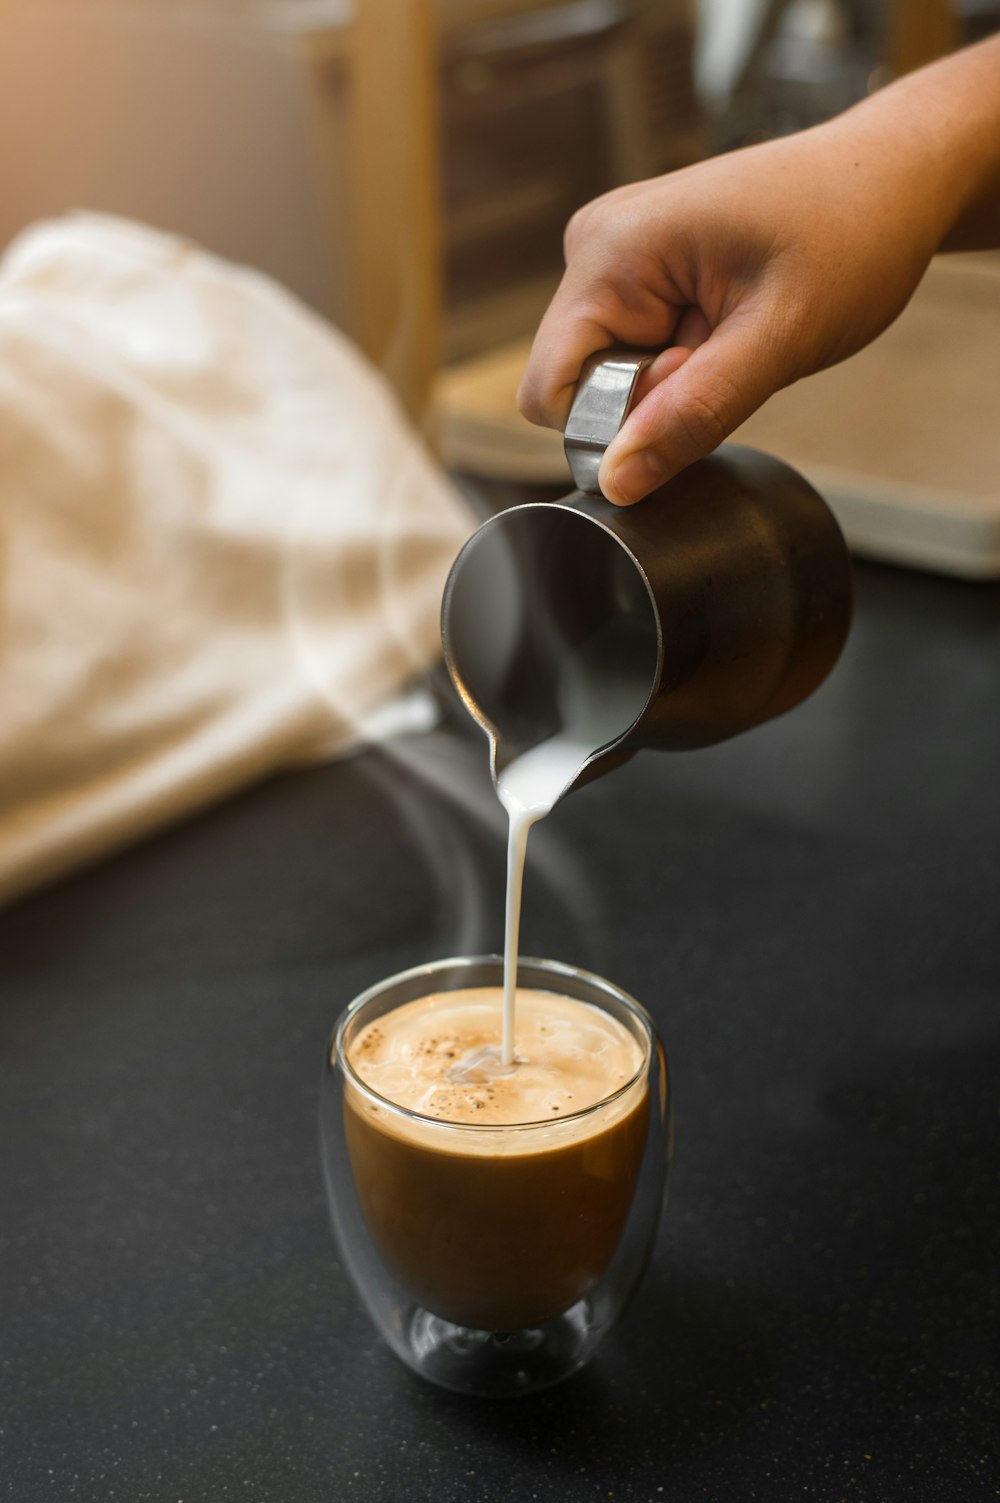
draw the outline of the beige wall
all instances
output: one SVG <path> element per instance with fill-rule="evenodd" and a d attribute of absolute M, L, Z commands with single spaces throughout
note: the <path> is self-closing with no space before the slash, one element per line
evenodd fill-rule
<path fill-rule="evenodd" d="M 324 157 L 322 182 L 311 130 L 307 75 L 298 57 L 295 36 L 209 7 L 193 8 L 180 3 L 108 4 L 99 0 L 13 5 L 0 3 L 0 246 L 32 220 L 80 207 L 120 213 L 193 238 L 217 253 L 268 271 L 339 323 L 345 319 L 346 280 L 338 258 L 337 219 L 344 192 L 333 162 Z"/>

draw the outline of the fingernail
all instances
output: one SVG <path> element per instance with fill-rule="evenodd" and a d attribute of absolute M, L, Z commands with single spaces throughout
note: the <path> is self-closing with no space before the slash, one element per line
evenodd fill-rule
<path fill-rule="evenodd" d="M 660 454 L 654 450 L 642 450 L 630 453 L 614 468 L 610 477 L 610 483 L 616 493 L 613 498 L 627 504 L 635 503 L 668 478 L 668 468 Z"/>

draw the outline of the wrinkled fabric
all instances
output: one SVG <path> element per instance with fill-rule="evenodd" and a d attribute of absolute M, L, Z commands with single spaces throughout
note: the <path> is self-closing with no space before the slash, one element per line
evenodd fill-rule
<path fill-rule="evenodd" d="M 118 219 L 79 214 L 28 229 L 0 261 L 0 901 L 320 749 L 331 753 L 357 744 L 366 722 L 439 655 L 439 597 L 450 561 L 473 525 L 462 503 L 408 427 L 385 383 L 350 343 L 263 276 L 222 262 L 178 240 Z"/>

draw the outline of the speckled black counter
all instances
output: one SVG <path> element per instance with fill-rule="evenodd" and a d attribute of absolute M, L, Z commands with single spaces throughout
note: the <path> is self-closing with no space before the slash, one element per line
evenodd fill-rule
<path fill-rule="evenodd" d="M 813 701 L 783 720 L 715 750 L 676 757 L 649 754 L 566 801 L 532 841 L 523 947 L 609 973 L 652 1009 L 668 1046 L 676 1095 L 678 1153 L 656 1260 L 635 1307 L 592 1368 L 561 1388 L 522 1403 L 485 1405 L 422 1387 L 376 1340 L 338 1264 L 327 1232 L 315 1142 L 315 1097 L 326 1036 L 338 1010 L 364 984 L 421 959 L 500 943 L 503 848 L 480 741 L 452 731 L 272 783 L 0 915 L 0 1241 L 2 1269 L 0 1488 L 17 1503 L 78 1499 L 170 1503 L 463 1503 L 805 1499 L 972 1503 L 1000 1496 L 997 1286 L 1000 1222 L 1000 590 L 869 568 L 860 570 L 858 620 L 842 666 Z"/>

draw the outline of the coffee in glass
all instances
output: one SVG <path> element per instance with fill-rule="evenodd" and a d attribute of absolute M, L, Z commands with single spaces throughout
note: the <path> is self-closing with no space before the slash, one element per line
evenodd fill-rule
<path fill-rule="evenodd" d="M 436 1381 L 467 1392 L 520 1393 L 555 1382 L 584 1363 L 622 1309 L 646 1262 L 658 1219 L 669 1148 L 669 1108 L 663 1052 L 645 1011 L 611 984 L 570 967 L 522 958 L 519 965 L 517 1058 L 506 1066 L 501 1057 L 501 958 L 447 960 L 396 976 L 365 993 L 344 1014 L 332 1040 L 323 1093 L 322 1137 L 329 1203 L 344 1259 L 383 1335 L 411 1367 Z"/>

